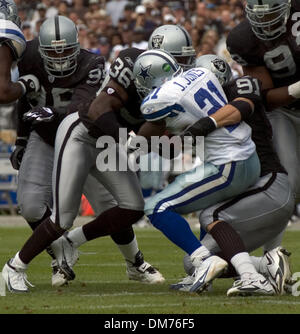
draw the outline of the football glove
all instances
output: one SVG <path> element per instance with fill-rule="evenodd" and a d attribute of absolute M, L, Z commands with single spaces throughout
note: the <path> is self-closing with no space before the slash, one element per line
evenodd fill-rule
<path fill-rule="evenodd" d="M 128 133 L 128 139 L 125 145 L 125 148 L 128 154 L 130 154 L 134 152 L 142 154 L 144 154 L 148 153 L 148 143 L 145 137 L 141 136 L 138 136 L 132 131 Z M 145 143 L 145 145 L 140 145 L 141 143 Z"/>
<path fill-rule="evenodd" d="M 15 144 L 15 148 L 11 155 L 10 156 L 10 160 L 13 168 L 17 170 L 19 170 L 23 156 L 24 155 L 27 143 L 27 140 L 25 139 L 17 139 Z"/>
<path fill-rule="evenodd" d="M 23 95 L 27 94 L 28 93 L 35 93 L 39 91 L 40 89 L 40 85 L 39 81 L 37 77 L 31 74 L 28 75 L 20 76 L 17 82 L 22 86 L 23 91 Z"/>
<path fill-rule="evenodd" d="M 54 119 L 55 115 L 55 114 L 52 109 L 45 107 L 36 107 L 27 112 L 23 115 L 23 120 L 26 122 L 30 122 L 33 124 L 37 124 L 43 122 L 50 122 Z"/>

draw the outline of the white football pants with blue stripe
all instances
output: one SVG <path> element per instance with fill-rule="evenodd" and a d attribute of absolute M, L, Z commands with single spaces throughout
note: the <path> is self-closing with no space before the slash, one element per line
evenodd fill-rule
<path fill-rule="evenodd" d="M 230 198 L 243 192 L 258 181 L 260 174 L 260 163 L 256 151 L 251 157 L 246 160 L 233 162 L 218 166 L 210 163 L 205 163 L 188 172 L 184 173 L 179 176 L 163 190 L 147 201 L 145 207 L 145 213 L 149 218 L 152 224 L 166 235 L 170 240 L 189 254 L 201 246 L 200 241 L 196 238 L 185 220 L 181 215 L 205 209 L 212 205 Z"/>

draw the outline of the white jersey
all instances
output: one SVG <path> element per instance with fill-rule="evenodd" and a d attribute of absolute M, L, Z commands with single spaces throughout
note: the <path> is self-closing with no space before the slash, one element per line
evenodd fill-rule
<path fill-rule="evenodd" d="M 144 117 L 147 121 L 153 121 L 165 119 L 167 129 L 171 134 L 178 135 L 182 134 L 189 127 L 202 118 L 209 116 L 213 114 L 222 107 L 227 104 L 227 98 L 218 80 L 213 73 L 206 69 L 202 68 L 194 68 L 168 81 L 145 98 L 141 106 L 141 110 Z M 234 125 L 217 129 L 208 135 L 204 141 L 204 158 L 205 162 L 210 162 L 216 165 L 219 165 L 234 161 L 246 160 L 255 152 L 255 145 L 251 138 L 251 128 L 243 121 Z"/>
<path fill-rule="evenodd" d="M 23 33 L 19 27 L 14 23 L 10 21 L 2 19 L 0 19 L 0 47 L 2 43 L 4 43 L 10 47 L 14 56 L 15 60 L 15 61 L 19 61 L 23 54 L 26 48 L 26 40 Z M 9 43 L 6 42 L 8 41 Z"/>

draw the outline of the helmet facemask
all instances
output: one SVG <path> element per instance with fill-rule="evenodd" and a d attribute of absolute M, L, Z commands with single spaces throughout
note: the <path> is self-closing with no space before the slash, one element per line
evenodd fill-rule
<path fill-rule="evenodd" d="M 80 52 L 80 47 L 79 42 L 67 45 L 65 40 L 61 40 L 59 41 L 52 41 L 51 45 L 40 45 L 39 50 L 42 58 L 43 58 L 46 71 L 51 75 L 55 77 L 60 78 L 69 76 L 74 73 L 77 67 L 77 58 Z"/>
<path fill-rule="evenodd" d="M 284 3 L 277 4 L 272 7 L 268 4 L 260 5 L 255 5 L 251 6 L 247 3 L 246 10 L 247 17 L 251 25 L 253 31 L 258 38 L 262 40 L 273 40 L 277 38 L 286 32 L 286 24 L 288 19 L 290 15 L 290 9 L 291 5 L 290 0 Z"/>
<path fill-rule="evenodd" d="M 195 65 L 196 54 L 195 49 L 191 46 L 184 46 L 186 47 L 182 47 L 182 52 L 180 55 L 176 55 L 176 52 L 170 52 L 174 57 L 179 65 L 181 66 L 184 71 L 185 71 L 194 67 Z"/>

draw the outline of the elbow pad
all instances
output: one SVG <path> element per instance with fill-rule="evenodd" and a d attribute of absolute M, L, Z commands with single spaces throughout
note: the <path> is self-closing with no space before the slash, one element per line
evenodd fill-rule
<path fill-rule="evenodd" d="M 244 121 L 248 119 L 252 116 L 253 112 L 251 105 L 248 102 L 240 100 L 236 100 L 229 103 L 229 105 L 231 105 L 237 109 L 238 109 L 241 115 L 241 119 L 244 120 Z"/>

